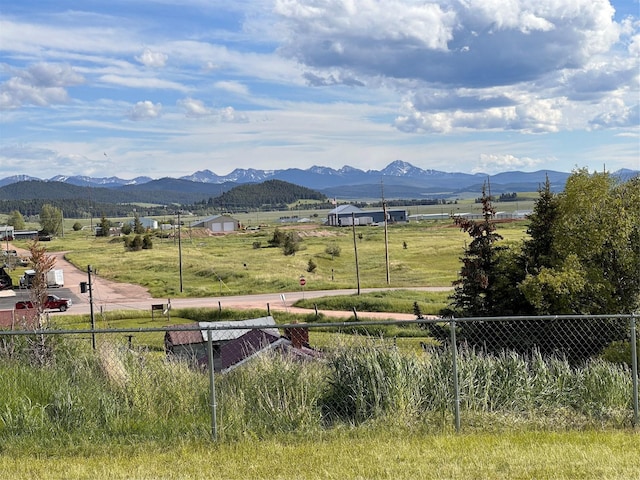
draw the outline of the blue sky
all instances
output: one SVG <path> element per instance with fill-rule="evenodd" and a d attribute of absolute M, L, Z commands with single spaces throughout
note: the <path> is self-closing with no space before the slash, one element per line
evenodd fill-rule
<path fill-rule="evenodd" d="M 640 169 L 640 8 L 638 0 L 205 0 L 19 1 L 0 0 L 0 178 L 23 173 L 45 179 L 57 175 L 117 176 L 121 178 L 180 176 L 207 169 L 224 176 L 236 168 L 277 169 L 318 166 L 381 169 L 396 159 L 424 169 L 492 173 L 511 170 L 534 171 L 544 169 L 568 171 L 581 166 L 594 170 Z"/>

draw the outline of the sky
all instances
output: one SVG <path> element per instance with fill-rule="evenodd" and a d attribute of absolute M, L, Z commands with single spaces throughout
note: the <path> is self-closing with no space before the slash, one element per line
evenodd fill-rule
<path fill-rule="evenodd" d="M 102 177 L 182 177 L 206 169 L 223 176 L 237 168 L 269 170 L 318 166 L 380 170 L 397 159 L 426 170 L 491 174 L 504 171 L 640 169 L 640 0 L 146 0 L 20 1 L 0 0 L 0 178 L 24 174 L 44 179 L 58 175 Z"/>

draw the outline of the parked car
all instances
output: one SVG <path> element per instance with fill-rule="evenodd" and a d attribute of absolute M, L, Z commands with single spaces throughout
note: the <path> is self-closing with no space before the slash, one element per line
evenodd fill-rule
<path fill-rule="evenodd" d="M 61 298 L 55 295 L 48 295 L 44 305 L 44 308 L 48 310 L 58 310 L 62 313 L 72 306 L 72 299 Z M 34 307 L 33 303 L 30 299 L 25 301 L 20 301 L 15 304 L 15 309 L 26 309 Z"/>

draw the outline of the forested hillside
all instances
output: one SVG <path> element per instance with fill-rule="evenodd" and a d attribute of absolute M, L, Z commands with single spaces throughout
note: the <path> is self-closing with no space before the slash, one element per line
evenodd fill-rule
<path fill-rule="evenodd" d="M 270 180 L 259 184 L 247 184 L 236 187 L 219 196 L 208 199 L 207 204 L 213 208 L 226 210 L 251 209 L 269 208 L 274 210 L 287 208 L 287 205 L 295 202 L 299 200 L 313 200 L 321 202 L 326 202 L 326 197 L 322 194 L 309 188 L 303 187 L 279 180 Z"/>
<path fill-rule="evenodd" d="M 286 209 L 287 205 L 302 200 L 326 201 L 325 196 L 316 191 L 279 180 L 272 180 L 259 184 L 245 184 L 231 189 L 231 184 L 215 185 L 169 179 L 156 180 L 141 187 L 128 186 L 116 188 L 104 188 L 82 187 L 60 182 L 32 181 L 17 182 L 0 188 L 0 213 L 18 211 L 26 217 L 40 214 L 43 204 L 49 204 L 63 211 L 65 216 L 74 218 L 131 216 L 134 209 L 141 215 L 159 215 L 178 208 L 205 214 L 223 211 L 253 210 L 262 208 L 277 209 Z M 210 196 L 214 189 L 222 195 Z M 186 191 L 173 190 L 178 186 Z"/>

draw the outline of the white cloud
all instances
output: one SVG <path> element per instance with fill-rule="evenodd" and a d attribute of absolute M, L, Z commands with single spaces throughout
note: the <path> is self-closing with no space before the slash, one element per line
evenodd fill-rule
<path fill-rule="evenodd" d="M 201 100 L 190 98 L 186 98 L 178 101 L 176 104 L 184 110 L 187 117 L 203 117 L 211 115 L 212 113 L 211 109 L 207 108 Z"/>
<path fill-rule="evenodd" d="M 69 65 L 61 64 L 38 63 L 30 66 L 26 70 L 12 70 L 13 76 L 0 86 L 0 109 L 18 108 L 23 105 L 29 105 L 46 106 L 68 102 L 69 98 L 66 87 L 78 85 L 84 82 L 84 78 L 73 70 Z"/>
<path fill-rule="evenodd" d="M 618 37 L 619 29 L 612 19 L 614 11 L 607 0 L 541 0 L 534 2 L 523 0 L 439 0 L 419 4 L 397 0 L 386 1 L 362 0 L 356 4 L 350 0 L 278 0 L 275 8 L 290 33 L 281 51 L 310 67 L 326 69 L 332 67 L 342 69 L 358 76 L 365 74 L 418 80 L 426 82 L 471 86 L 509 84 L 535 79 L 548 72 L 567 67 L 574 68 L 584 64 L 592 55 L 608 50 Z"/>
<path fill-rule="evenodd" d="M 222 109 L 218 112 L 220 120 L 227 123 L 246 123 L 249 121 L 248 117 L 243 113 L 237 112 L 233 107 L 229 106 Z"/>
<path fill-rule="evenodd" d="M 214 83 L 214 87 L 218 89 L 224 90 L 233 93 L 243 95 L 247 95 L 249 92 L 248 88 L 240 82 L 232 81 L 219 81 Z"/>
<path fill-rule="evenodd" d="M 147 48 L 140 56 L 135 57 L 139 62 L 148 67 L 159 68 L 165 66 L 169 56 L 160 52 L 154 52 Z"/>
<path fill-rule="evenodd" d="M 518 170 L 529 170 L 541 164 L 542 160 L 525 157 L 519 157 L 509 154 L 480 154 L 477 166 L 471 171 L 474 173 L 493 173 Z"/>
<path fill-rule="evenodd" d="M 137 88 L 160 89 L 187 91 L 188 88 L 176 82 L 150 77 L 146 77 L 142 76 L 138 77 L 130 77 L 111 74 L 99 76 L 99 80 L 105 83 L 126 87 Z"/>
<path fill-rule="evenodd" d="M 128 117 L 132 120 L 137 121 L 154 119 L 159 117 L 163 106 L 159 103 L 154 104 L 153 102 L 147 100 L 137 102 L 128 113 Z"/>

